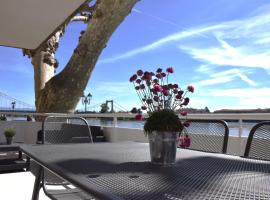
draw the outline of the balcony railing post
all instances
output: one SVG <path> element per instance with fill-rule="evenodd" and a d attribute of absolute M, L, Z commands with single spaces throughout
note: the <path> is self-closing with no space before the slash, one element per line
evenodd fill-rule
<path fill-rule="evenodd" d="M 113 117 L 113 127 L 117 127 L 117 116 L 115 114 Z"/>
<path fill-rule="evenodd" d="M 243 120 L 241 119 L 239 119 L 239 137 L 241 138 L 243 134 Z"/>

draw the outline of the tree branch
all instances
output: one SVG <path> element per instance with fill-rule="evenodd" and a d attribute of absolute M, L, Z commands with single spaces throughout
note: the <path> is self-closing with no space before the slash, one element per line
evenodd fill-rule
<path fill-rule="evenodd" d="M 38 98 L 37 107 L 37 112 L 73 112 L 80 98 L 81 97 L 100 54 L 111 36 L 116 29 L 130 12 L 133 7 L 139 0 L 112 0 L 106 1 L 97 1 L 94 10 L 91 21 L 88 26 L 72 56 L 63 71 L 48 81 L 45 87 L 41 92 Z"/>

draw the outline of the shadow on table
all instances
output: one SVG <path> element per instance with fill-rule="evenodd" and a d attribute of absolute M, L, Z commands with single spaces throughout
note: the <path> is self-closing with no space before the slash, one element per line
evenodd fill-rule
<path fill-rule="evenodd" d="M 183 159 L 179 160 L 175 165 L 167 167 L 162 167 L 154 165 L 149 162 L 129 162 L 118 164 L 110 162 L 105 162 L 100 160 L 82 159 L 76 159 L 63 161 L 55 164 L 65 169 L 67 173 L 71 172 L 75 174 L 84 176 L 91 183 L 93 183 L 104 190 L 114 193 L 126 199 L 197 199 L 202 196 L 208 197 L 212 194 L 218 198 L 227 198 L 226 195 L 230 195 L 230 190 L 234 191 L 236 190 L 244 195 L 254 195 L 247 190 L 251 187 L 256 193 L 255 189 L 260 190 L 265 185 L 265 181 L 270 183 L 270 163 L 252 160 L 226 159 L 208 156 Z M 262 190 L 270 193 L 270 189 L 268 186 Z"/>

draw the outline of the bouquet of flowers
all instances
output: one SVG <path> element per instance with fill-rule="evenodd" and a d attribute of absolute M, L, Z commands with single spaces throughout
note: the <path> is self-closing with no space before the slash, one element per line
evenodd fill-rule
<path fill-rule="evenodd" d="M 177 84 L 173 83 L 169 83 L 169 77 L 174 71 L 173 67 L 168 67 L 164 72 L 163 69 L 159 68 L 154 72 L 145 71 L 139 70 L 131 76 L 129 81 L 133 84 L 139 98 L 142 104 L 141 109 L 148 112 L 149 116 L 144 126 L 144 130 L 146 134 L 150 134 L 154 131 L 178 131 L 182 133 L 179 139 L 181 148 L 188 147 L 190 144 L 190 139 L 188 136 L 187 131 L 181 131 L 186 128 L 183 128 L 189 126 L 188 121 L 182 122 L 176 113 L 178 110 L 182 116 L 187 116 L 187 112 L 183 111 L 181 113 L 181 108 L 188 105 L 190 101 L 189 97 L 186 97 L 188 93 L 194 93 L 194 87 L 190 85 L 183 89 Z M 134 117 L 138 120 L 142 120 L 143 118 L 142 114 L 139 114 Z"/>

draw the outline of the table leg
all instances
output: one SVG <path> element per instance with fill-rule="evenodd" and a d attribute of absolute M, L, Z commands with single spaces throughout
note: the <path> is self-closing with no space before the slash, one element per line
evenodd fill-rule
<path fill-rule="evenodd" d="M 22 157 L 22 153 L 19 149 L 19 152 L 18 159 L 20 159 L 21 161 Z"/>
<path fill-rule="evenodd" d="M 39 198 L 39 193 L 41 186 L 41 179 L 43 171 L 42 167 L 40 166 L 38 166 L 38 171 L 35 181 L 33 190 L 32 199 L 33 200 L 38 200 Z"/>

